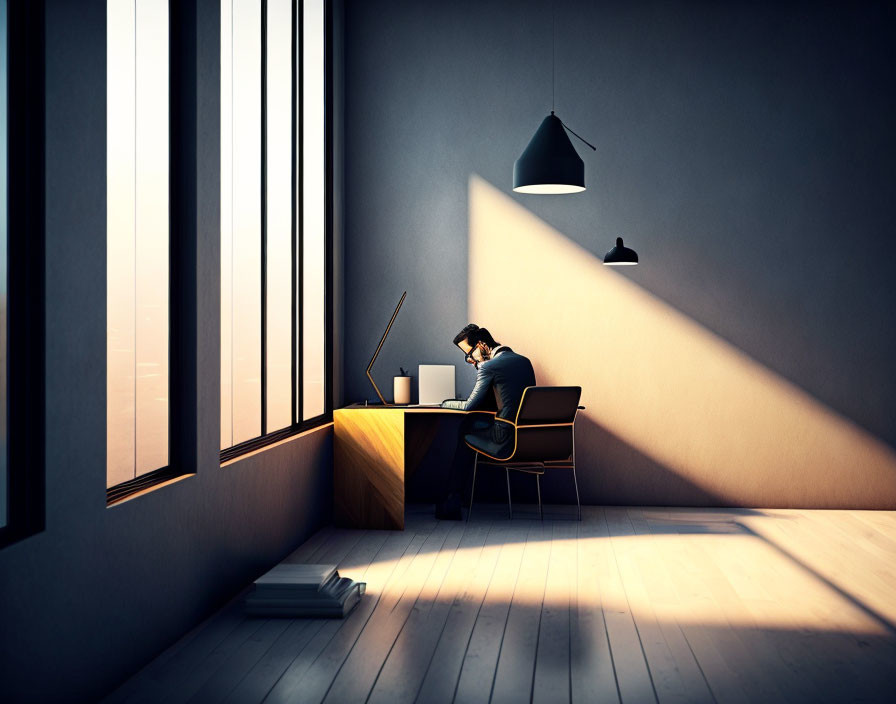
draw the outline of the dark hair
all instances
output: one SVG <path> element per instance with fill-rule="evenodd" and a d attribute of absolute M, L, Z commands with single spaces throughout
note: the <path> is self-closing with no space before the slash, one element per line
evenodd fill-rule
<path fill-rule="evenodd" d="M 461 341 L 465 340 L 469 343 L 471 347 L 475 347 L 479 342 L 485 343 L 488 347 L 493 348 L 499 345 L 494 339 L 489 331 L 485 328 L 481 328 L 475 324 L 472 323 L 465 326 L 454 338 L 453 344 L 458 345 Z"/>

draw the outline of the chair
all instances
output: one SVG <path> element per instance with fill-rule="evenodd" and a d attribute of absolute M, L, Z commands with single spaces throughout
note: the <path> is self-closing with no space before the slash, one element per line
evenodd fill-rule
<path fill-rule="evenodd" d="M 499 451 L 496 445 L 488 439 L 476 434 L 467 434 L 464 441 L 475 453 L 470 505 L 467 521 L 472 513 L 477 468 L 480 464 L 505 468 L 510 518 L 512 519 L 512 504 L 508 471 L 513 470 L 536 475 L 539 515 L 543 521 L 543 514 L 540 487 L 540 478 L 548 468 L 572 469 L 577 502 L 577 519 L 581 521 L 581 510 L 575 464 L 574 422 L 578 410 L 585 407 L 578 405 L 581 394 L 581 387 L 547 387 L 531 386 L 524 389 L 515 420 L 511 421 L 496 416 L 496 422 L 508 423 L 513 428 L 513 446 L 508 457 L 499 457 L 492 454 Z"/>

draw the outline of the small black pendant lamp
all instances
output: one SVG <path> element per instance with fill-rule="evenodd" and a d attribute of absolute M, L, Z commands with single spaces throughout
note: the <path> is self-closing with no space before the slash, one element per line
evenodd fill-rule
<path fill-rule="evenodd" d="M 586 190 L 584 178 L 584 163 L 576 151 L 566 133 L 567 130 L 596 152 L 594 147 L 570 129 L 557 117 L 552 109 L 551 113 L 544 119 L 521 156 L 514 162 L 513 175 L 513 190 L 520 193 L 537 194 L 560 194 L 581 192 Z M 554 89 L 554 27 L 552 6 L 552 108 Z"/>
<path fill-rule="evenodd" d="M 616 246 L 606 253 L 603 261 L 604 265 L 612 265 L 616 266 L 623 265 L 634 265 L 638 264 L 638 256 L 635 251 L 623 245 L 623 239 L 620 237 L 616 237 Z"/>

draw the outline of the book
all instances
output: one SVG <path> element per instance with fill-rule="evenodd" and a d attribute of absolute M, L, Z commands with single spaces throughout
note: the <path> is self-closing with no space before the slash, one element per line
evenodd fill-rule
<path fill-rule="evenodd" d="M 336 565 L 326 565 L 286 563 L 281 563 L 276 566 L 260 577 L 254 582 L 256 590 L 276 590 L 285 589 L 294 591 L 301 590 L 316 591 L 334 577 L 337 571 Z"/>
<path fill-rule="evenodd" d="M 356 584 L 351 578 L 338 578 L 333 586 L 312 594 L 308 593 L 292 597 L 287 594 L 269 595 L 252 592 L 246 598 L 245 603 L 249 605 L 310 607 L 312 606 L 333 605 L 341 604 L 346 591 Z"/>
<path fill-rule="evenodd" d="M 318 602 L 304 603 L 292 603 L 288 600 L 247 599 L 245 605 L 245 614 L 253 616 L 303 618 L 341 618 L 347 615 L 360 601 L 363 583 L 359 583 L 348 580 L 352 583 L 344 592 L 340 600 L 323 600 Z"/>
<path fill-rule="evenodd" d="M 367 585 L 339 576 L 335 565 L 304 565 L 284 563 L 267 572 L 254 583 L 254 588 L 244 600 L 245 613 L 249 615 L 273 617 L 343 617 L 350 612 L 359 601 Z"/>
<path fill-rule="evenodd" d="M 323 583 L 319 585 L 289 585 L 288 583 L 255 585 L 252 593 L 255 595 L 274 598 L 317 598 L 318 593 L 332 590 L 340 578 L 337 572 L 334 570 L 333 574 Z"/>

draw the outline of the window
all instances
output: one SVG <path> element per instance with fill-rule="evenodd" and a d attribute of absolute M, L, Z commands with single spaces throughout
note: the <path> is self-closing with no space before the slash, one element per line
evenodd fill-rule
<path fill-rule="evenodd" d="M 304 384 L 302 418 L 308 418 L 326 412 L 326 365 L 324 349 L 320 343 L 326 336 L 325 311 L 327 228 L 326 156 L 325 121 L 327 117 L 325 94 L 325 32 L 326 22 L 322 0 L 306 2 L 303 26 L 303 73 L 302 166 L 303 262 L 303 302 L 302 365 Z"/>
<path fill-rule="evenodd" d="M 223 460 L 328 419 L 331 340 L 329 317 L 330 260 L 328 127 L 326 42 L 329 6 L 324 0 L 222 0 L 221 59 L 221 441 Z"/>
<path fill-rule="evenodd" d="M 107 7 L 107 487 L 118 486 L 169 465 L 169 15 L 169 0 L 108 0 Z"/>
<path fill-rule="evenodd" d="M 0 546 L 7 545 L 44 530 L 45 498 L 44 457 L 44 213 L 44 66 L 43 3 L 0 0 Z"/>

